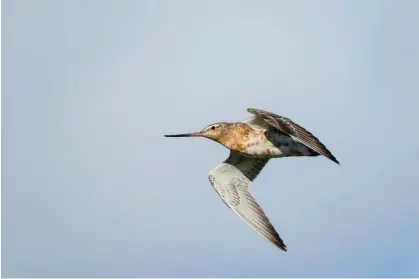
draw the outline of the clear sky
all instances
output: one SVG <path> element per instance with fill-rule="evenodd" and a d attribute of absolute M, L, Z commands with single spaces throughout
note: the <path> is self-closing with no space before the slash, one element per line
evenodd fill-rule
<path fill-rule="evenodd" d="M 44 277 L 239 276 L 363 276 L 419 276 L 419 1 L 220 1 L 127 1 L 56 1 L 2 0 L 2 105 L 2 276 Z M 229 150 L 207 139 L 164 139 L 163 134 L 196 131 L 213 122 L 243 120 L 250 116 L 245 110 L 249 107 L 260 108 L 289 117 L 314 133 L 341 162 L 339 166 L 322 157 L 274 159 L 270 162 L 254 183 L 253 193 L 290 249 L 286 254 L 262 239 L 222 203 L 208 181 L 208 172 L 227 157 Z"/>

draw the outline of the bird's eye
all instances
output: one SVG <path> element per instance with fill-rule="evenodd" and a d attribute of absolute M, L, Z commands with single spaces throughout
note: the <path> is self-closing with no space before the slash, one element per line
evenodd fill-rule
<path fill-rule="evenodd" d="M 215 128 L 215 126 L 212 126 L 211 129 L 214 130 Z"/>

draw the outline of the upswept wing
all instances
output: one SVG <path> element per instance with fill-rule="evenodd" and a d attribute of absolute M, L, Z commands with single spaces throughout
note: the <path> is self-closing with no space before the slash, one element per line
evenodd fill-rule
<path fill-rule="evenodd" d="M 269 159 L 259 158 L 254 158 L 246 157 L 232 150 L 228 159 L 211 171 L 209 175 L 210 182 L 226 205 L 230 208 L 252 228 L 261 236 L 279 248 L 285 251 L 287 250 L 286 246 L 267 217 L 262 209 L 250 193 L 250 189 L 252 182 L 258 175 Z"/>
<path fill-rule="evenodd" d="M 262 119 L 271 126 L 301 142 L 303 144 L 310 148 L 314 151 L 328 158 L 334 162 L 340 164 L 336 158 L 332 154 L 320 141 L 320 140 L 307 130 L 291 120 L 291 119 L 262 110 L 258 109 L 250 108 L 246 110 L 250 113 L 254 114 L 256 118 L 261 118 Z M 253 122 L 257 122 L 257 119 L 254 119 Z"/>

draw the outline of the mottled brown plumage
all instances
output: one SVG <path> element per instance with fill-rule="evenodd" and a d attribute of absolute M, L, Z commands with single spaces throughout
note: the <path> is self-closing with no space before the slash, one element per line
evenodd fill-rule
<path fill-rule="evenodd" d="M 249 140 L 255 133 L 254 129 L 243 123 L 237 122 L 239 123 L 218 123 L 212 124 L 203 129 L 201 133 L 205 137 L 213 140 L 223 145 L 232 150 L 245 153 L 248 148 Z"/>

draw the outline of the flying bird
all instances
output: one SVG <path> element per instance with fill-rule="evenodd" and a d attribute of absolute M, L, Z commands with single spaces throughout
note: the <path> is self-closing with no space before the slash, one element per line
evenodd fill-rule
<path fill-rule="evenodd" d="M 314 135 L 290 119 L 273 113 L 258 109 L 250 108 L 246 110 L 254 116 L 241 122 L 230 123 L 222 122 L 209 125 L 199 132 L 171 135 L 165 135 L 165 137 L 204 137 L 217 142 L 230 149 L 229 157 L 222 163 L 209 172 L 209 181 L 226 205 L 230 208 L 254 230 L 262 237 L 282 250 L 287 252 L 287 247 L 265 214 L 263 209 L 251 195 L 250 188 L 253 182 L 271 158 L 298 156 L 317 156 L 322 155 L 338 164 L 338 160 L 331 153 Z"/>

